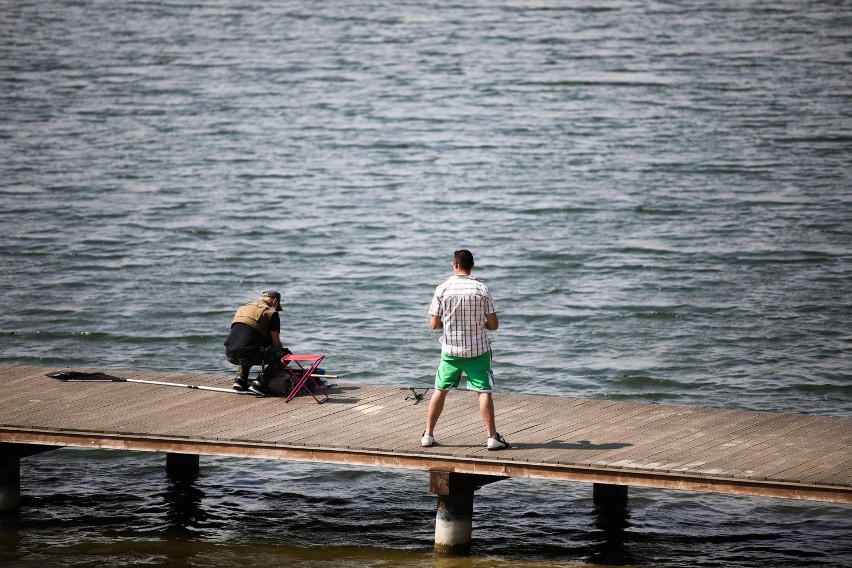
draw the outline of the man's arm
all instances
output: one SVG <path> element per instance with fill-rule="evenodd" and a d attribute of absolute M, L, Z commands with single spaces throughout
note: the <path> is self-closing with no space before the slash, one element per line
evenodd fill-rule
<path fill-rule="evenodd" d="M 487 330 L 497 330 L 499 326 L 498 318 L 496 312 L 492 312 L 494 313 L 486 314 L 486 324 L 485 326 Z"/>
<path fill-rule="evenodd" d="M 280 332 L 276 331 L 270 331 L 270 337 L 272 346 L 278 348 L 282 348 L 283 346 L 280 339 Z"/>
<path fill-rule="evenodd" d="M 431 323 L 431 329 L 442 329 L 443 325 L 442 318 L 439 316 L 432 315 L 430 325 Z"/>

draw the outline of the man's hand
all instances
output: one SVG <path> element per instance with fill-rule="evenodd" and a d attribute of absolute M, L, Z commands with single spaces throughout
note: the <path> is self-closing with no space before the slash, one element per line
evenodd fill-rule
<path fill-rule="evenodd" d="M 496 313 L 491 313 L 486 315 L 486 324 L 485 326 L 487 330 L 493 331 L 498 329 L 499 325 L 498 317 Z"/>

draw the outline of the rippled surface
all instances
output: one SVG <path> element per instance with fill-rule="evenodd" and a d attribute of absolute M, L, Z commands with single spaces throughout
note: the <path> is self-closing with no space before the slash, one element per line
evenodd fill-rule
<path fill-rule="evenodd" d="M 235 307 L 271 285 L 285 292 L 285 342 L 296 351 L 324 351 L 330 369 L 352 381 L 423 387 L 430 385 L 439 346 L 425 315 L 433 288 L 449 273 L 452 250 L 469 247 L 496 297 L 502 328 L 493 336 L 499 388 L 504 391 L 850 416 L 852 412 L 849 303 L 852 269 L 850 8 L 843 2 L 504 2 L 500 3 L 272 2 L 245 4 L 202 2 L 14 2 L 0 10 L 0 293 L 0 362 L 11 363 L 221 371 L 225 386 L 231 373 L 220 345 Z M 3 558 L 22 565 L 222 565 L 269 565 L 277 557 L 297 565 L 430 565 L 434 504 L 421 474 L 217 459 L 202 463 L 203 479 L 189 488 L 168 483 L 158 456 L 65 450 L 23 460 L 38 486 L 25 482 L 23 518 L 2 528 Z M 668 567 L 850 564 L 849 507 L 633 489 L 627 519 L 596 519 L 587 486 L 513 480 L 486 487 L 477 496 L 475 556 L 465 566 L 491 562 L 628 563 Z M 318 532 L 331 548 L 305 548 L 305 539 Z"/>

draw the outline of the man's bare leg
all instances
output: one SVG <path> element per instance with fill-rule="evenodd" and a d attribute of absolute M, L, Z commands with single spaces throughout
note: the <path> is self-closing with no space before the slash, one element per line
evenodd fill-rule
<path fill-rule="evenodd" d="M 427 421 L 425 435 L 430 436 L 434 436 L 434 429 L 443 410 L 446 397 L 449 391 L 443 391 L 435 389 L 430 400 L 429 408 L 427 416 Z"/>
<path fill-rule="evenodd" d="M 497 438 L 498 434 L 496 429 L 493 399 L 491 393 L 479 393 L 480 412 L 484 421 L 487 432 L 489 438 Z"/>

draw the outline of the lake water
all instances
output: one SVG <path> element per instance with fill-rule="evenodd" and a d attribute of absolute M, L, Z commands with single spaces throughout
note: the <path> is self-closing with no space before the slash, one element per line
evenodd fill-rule
<path fill-rule="evenodd" d="M 109 369 L 201 370 L 219 373 L 227 387 L 234 369 L 224 359 L 222 343 L 235 308 L 273 286 L 284 293 L 284 343 L 297 352 L 323 352 L 328 371 L 357 383 L 428 387 L 440 350 L 426 314 L 434 287 L 450 274 L 453 250 L 469 247 L 495 297 L 502 325 L 493 338 L 498 389 L 507 392 L 852 416 L 852 96 L 852 7 L 846 1 L 507 1 L 417 2 L 374 0 L 296 2 L 19 0 L 0 9 L 0 362 Z M 188 485 L 167 480 L 161 455 L 65 449 L 22 460 L 22 515 L 0 524 L 0 562 L 8 566 L 425 566 L 458 567 L 634 565 L 672 568 L 738 566 L 847 566 L 852 564 L 852 510 L 848 506 L 632 488 L 628 511 L 617 520 L 594 511 L 590 485 L 511 479 L 477 491 L 472 558 L 449 560 L 432 556 L 435 504 L 425 473 L 203 457 L 200 480 Z M 415 444 L 421 423 L 410 425 Z"/>

